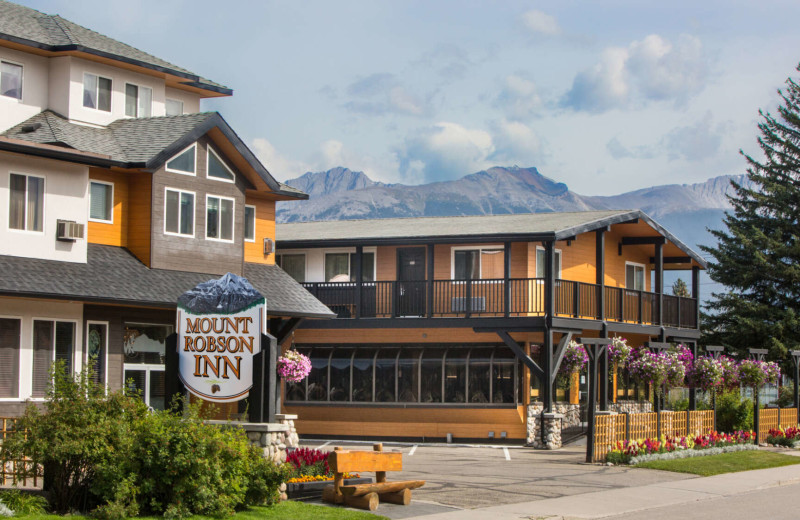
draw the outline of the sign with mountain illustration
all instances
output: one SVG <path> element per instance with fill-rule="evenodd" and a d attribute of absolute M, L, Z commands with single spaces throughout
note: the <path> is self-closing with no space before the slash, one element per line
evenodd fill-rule
<path fill-rule="evenodd" d="M 179 376 L 185 387 L 194 395 L 206 400 L 220 403 L 237 401 L 247 397 L 253 385 L 253 357 L 261 351 L 261 334 L 264 329 L 266 306 L 265 298 L 244 278 L 229 273 L 219 279 L 202 283 L 182 295 L 178 301 L 177 325 L 178 337 L 177 343 Z"/>

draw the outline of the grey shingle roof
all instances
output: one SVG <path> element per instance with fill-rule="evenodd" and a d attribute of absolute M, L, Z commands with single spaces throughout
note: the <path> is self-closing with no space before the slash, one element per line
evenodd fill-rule
<path fill-rule="evenodd" d="M 102 56 L 109 57 L 157 70 L 162 70 L 187 79 L 187 84 L 231 95 L 231 90 L 220 84 L 201 77 L 183 68 L 65 19 L 57 15 L 49 15 L 33 9 L 6 1 L 0 0 L 0 38 L 35 45 L 46 50 L 55 51 L 78 50 Z"/>
<path fill-rule="evenodd" d="M 218 277 L 218 275 L 156 269 L 149 269 L 124 248 L 89 244 L 87 263 L 75 263 L 6 256 L 0 256 L 0 294 L 16 296 L 34 296 L 96 302 L 165 307 L 174 307 L 180 294 L 200 283 Z M 243 275 L 267 298 L 268 315 L 305 317 L 334 317 L 333 313 L 301 286 L 278 266 L 246 263 Z"/>

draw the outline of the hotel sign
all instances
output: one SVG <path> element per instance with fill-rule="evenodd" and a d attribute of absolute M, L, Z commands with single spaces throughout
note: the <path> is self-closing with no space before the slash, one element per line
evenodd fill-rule
<path fill-rule="evenodd" d="M 177 344 L 179 376 L 183 384 L 192 394 L 205 400 L 222 403 L 238 401 L 247 397 L 253 385 L 253 357 L 261 352 L 261 335 L 264 328 L 266 308 L 265 299 L 243 278 L 229 274 L 221 279 L 201 284 L 192 291 L 184 294 L 179 301 L 177 317 L 178 340 Z M 245 290 L 245 294 L 229 294 L 231 290 Z"/>

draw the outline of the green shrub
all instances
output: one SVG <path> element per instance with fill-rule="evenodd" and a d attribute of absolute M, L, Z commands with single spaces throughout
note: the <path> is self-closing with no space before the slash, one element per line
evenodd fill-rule
<path fill-rule="evenodd" d="M 767 444 L 782 446 L 790 448 L 793 448 L 796 441 L 795 439 L 790 439 L 784 436 L 767 436 L 766 441 Z"/>
<path fill-rule="evenodd" d="M 45 513 L 47 506 L 47 502 L 45 498 L 40 495 L 28 492 L 23 492 L 18 489 L 10 489 L 0 491 L 0 502 L 12 510 L 17 516 L 28 515 L 39 515 Z"/>
<path fill-rule="evenodd" d="M 752 430 L 753 426 L 753 404 L 751 400 L 746 398 L 741 397 L 739 389 L 733 389 L 733 390 L 721 393 L 717 395 L 716 404 L 717 430 L 721 432 L 733 432 L 741 430 Z"/>
<path fill-rule="evenodd" d="M 778 394 L 778 398 L 771 403 L 781 408 L 785 408 L 793 406 L 794 397 L 793 392 L 793 387 L 789 386 L 780 386 Z"/>

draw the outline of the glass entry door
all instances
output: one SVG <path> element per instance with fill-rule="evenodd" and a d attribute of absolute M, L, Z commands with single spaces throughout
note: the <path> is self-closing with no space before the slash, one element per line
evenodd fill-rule
<path fill-rule="evenodd" d="M 166 337 L 173 332 L 173 325 L 167 325 L 132 323 L 125 323 L 123 334 L 125 360 L 124 367 L 125 389 L 132 391 L 138 391 L 145 403 L 154 409 L 163 410 L 166 406 L 165 373 L 165 347 Z"/>

